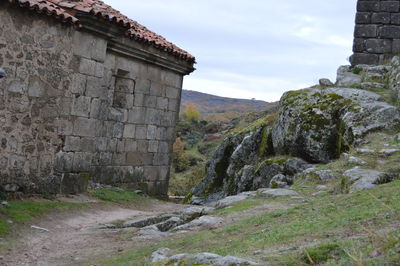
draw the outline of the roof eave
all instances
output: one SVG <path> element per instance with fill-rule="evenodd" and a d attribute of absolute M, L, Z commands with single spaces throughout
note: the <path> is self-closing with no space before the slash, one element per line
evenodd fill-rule
<path fill-rule="evenodd" d="M 129 36 L 126 36 L 124 28 L 117 25 L 110 25 L 109 21 L 105 20 L 101 17 L 93 16 L 91 14 L 83 12 L 77 12 L 76 17 L 79 19 L 81 26 L 80 30 L 87 31 L 100 36 L 108 40 L 108 50 L 122 55 L 128 57 L 147 62 L 173 71 L 185 75 L 192 73 L 195 70 L 194 65 L 196 60 L 185 60 L 170 54 L 169 52 L 158 49 L 149 44 L 139 42 Z"/>

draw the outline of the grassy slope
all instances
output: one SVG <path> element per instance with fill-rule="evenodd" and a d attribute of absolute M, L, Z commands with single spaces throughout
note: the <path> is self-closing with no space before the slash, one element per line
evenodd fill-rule
<path fill-rule="evenodd" d="M 358 263 L 369 264 L 393 263 L 400 260 L 400 231 L 389 232 L 378 232 L 383 228 L 398 228 L 400 216 L 400 181 L 396 181 L 372 190 L 359 192 L 354 194 L 328 194 L 312 197 L 311 193 L 316 192 L 303 182 L 294 185 L 309 201 L 288 209 L 275 211 L 261 215 L 251 216 L 240 221 L 219 229 L 207 232 L 202 232 L 161 242 L 138 250 L 132 250 L 116 257 L 102 261 L 100 265 L 147 265 L 151 253 L 160 247 L 170 247 L 174 253 L 183 253 L 212 252 L 222 255 L 231 255 L 256 259 L 260 262 L 277 264 L 296 265 L 315 262 L 340 263 L 350 265 Z M 269 199 L 256 198 L 247 200 L 234 207 L 232 211 L 239 212 L 273 200 Z M 370 257 L 371 251 L 376 251 L 380 256 Z M 227 211 L 219 211 L 217 215 L 226 215 Z M 268 254 L 267 250 L 274 251 L 274 255 Z"/>

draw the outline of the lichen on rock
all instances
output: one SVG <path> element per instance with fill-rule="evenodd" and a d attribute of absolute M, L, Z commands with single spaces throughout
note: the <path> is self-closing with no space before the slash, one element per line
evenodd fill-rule
<path fill-rule="evenodd" d="M 286 92 L 281 99 L 281 113 L 272 130 L 273 149 L 278 154 L 290 154 L 304 159 L 311 163 L 328 162 L 339 157 L 342 152 L 347 151 L 352 144 L 356 143 L 366 134 L 376 130 L 395 127 L 400 124 L 400 114 L 397 108 L 380 100 L 380 96 L 372 92 L 356 89 L 344 88 L 310 89 Z"/>

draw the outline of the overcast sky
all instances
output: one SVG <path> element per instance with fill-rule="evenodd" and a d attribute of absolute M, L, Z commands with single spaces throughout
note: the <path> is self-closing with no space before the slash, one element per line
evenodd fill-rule
<path fill-rule="evenodd" d="M 230 0 L 148 0 L 144 1 L 106 0 L 104 1 L 133 19 L 194 55 L 197 61 L 195 72 L 185 78 L 184 89 L 195 90 L 222 96 L 241 98 L 253 98 L 269 101 L 278 101 L 282 93 L 288 90 L 303 88 L 317 83 L 319 78 L 327 77 L 335 81 L 337 66 L 348 63 L 348 58 L 351 54 L 356 0 L 252 0 L 248 1 Z"/>

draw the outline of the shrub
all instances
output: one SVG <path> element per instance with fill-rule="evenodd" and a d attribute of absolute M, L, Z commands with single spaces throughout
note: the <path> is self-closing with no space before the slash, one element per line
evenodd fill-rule
<path fill-rule="evenodd" d="M 189 194 L 193 188 L 199 184 L 203 178 L 205 174 L 205 165 L 206 164 L 202 163 L 193 168 L 189 171 L 183 174 L 171 174 L 171 176 L 169 184 L 169 194 L 175 196 L 185 196 Z"/>
<path fill-rule="evenodd" d="M 194 122 L 198 122 L 200 118 L 201 115 L 199 111 L 198 110 L 197 106 L 191 104 L 187 106 L 182 113 L 182 119 L 188 121 Z"/>

